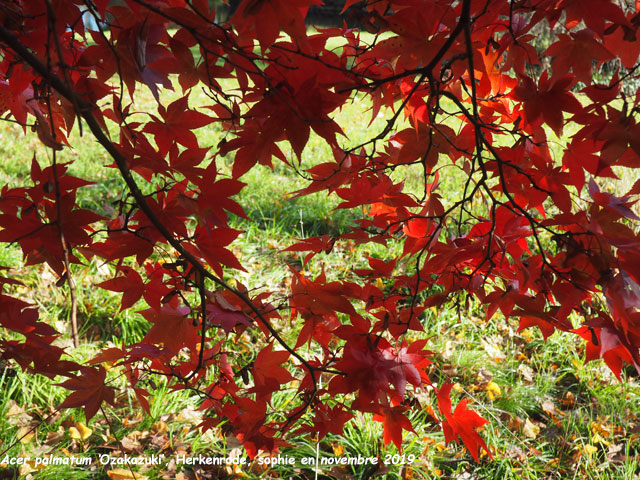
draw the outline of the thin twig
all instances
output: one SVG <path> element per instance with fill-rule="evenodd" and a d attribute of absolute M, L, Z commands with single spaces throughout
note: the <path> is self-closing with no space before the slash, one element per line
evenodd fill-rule
<path fill-rule="evenodd" d="M 114 430 L 113 425 L 109 418 L 107 416 L 102 406 L 100 406 L 100 410 L 103 415 L 105 420 L 109 426 L 114 437 L 117 443 L 119 449 L 122 455 L 126 457 L 126 453 L 122 444 L 120 440 L 116 435 Z M 127 463 L 127 467 L 129 470 L 134 480 L 139 480 L 132 468 L 130 463 Z"/>
<path fill-rule="evenodd" d="M 53 173 L 56 202 L 56 209 L 57 217 L 55 223 L 58 233 L 63 254 L 65 271 L 63 275 L 63 280 L 66 280 L 69 292 L 70 308 L 70 321 L 73 345 L 76 349 L 79 345 L 79 341 L 77 317 L 77 300 L 74 281 L 71 270 L 70 255 L 70 250 L 61 225 L 62 220 L 61 193 L 59 177 L 57 167 L 57 153 L 55 148 L 51 148 L 52 154 L 52 169 Z M 48 43 L 52 36 L 61 60 L 61 47 L 55 34 L 55 19 L 52 8 L 49 1 L 47 1 L 48 17 Z M 47 106 L 49 113 L 49 118 L 51 135 L 55 143 L 57 141 L 56 137 L 54 119 L 51 104 L 51 88 L 49 87 L 47 91 Z M 47 48 L 47 62 L 50 69 L 51 67 L 51 49 Z M 63 68 L 66 80 L 68 81 L 65 68 Z M 73 102 L 76 105 L 75 99 Z"/>

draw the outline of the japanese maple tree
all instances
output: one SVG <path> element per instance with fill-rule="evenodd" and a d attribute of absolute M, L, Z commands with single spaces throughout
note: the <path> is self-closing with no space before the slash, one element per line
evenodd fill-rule
<path fill-rule="evenodd" d="M 410 400 L 417 388 L 432 384 L 427 369 L 434 354 L 421 336 L 427 309 L 464 294 L 485 304 L 487 321 L 498 312 L 520 320 L 520 328 L 538 326 L 546 338 L 556 330 L 577 334 L 586 341 L 587 360 L 602 358 L 619 378 L 624 362 L 640 368 L 640 241 L 636 206 L 640 182 L 623 192 L 610 189 L 623 170 L 640 166 L 637 81 L 640 49 L 640 2 L 602 0 L 347 0 L 352 22 L 369 33 L 346 27 L 311 30 L 304 25 L 307 11 L 322 0 L 243 0 L 230 20 L 218 23 L 208 0 L 8 0 L 0 3 L 0 114 L 33 134 L 52 152 L 47 158 L 35 158 L 23 186 L 3 186 L 0 195 L 0 241 L 20 247 L 27 266 L 47 264 L 74 298 L 72 267 L 95 257 L 114 266 L 115 276 L 95 287 L 122 293 L 122 310 L 144 301 L 141 313 L 152 325 L 140 342 L 106 349 L 86 365 L 75 364 L 54 341 L 61 334 L 39 318 L 36 307 L 18 298 L 10 270 L 1 277 L 0 326 L 11 333 L 0 340 L 0 356 L 31 372 L 57 378 L 71 392 L 62 407 L 83 407 L 88 419 L 115 396 L 102 362 L 125 374 L 144 409 L 150 394 L 139 380 L 152 374 L 169 378 L 173 389 L 189 389 L 201 394 L 205 429 L 223 424 L 252 455 L 286 445 L 286 432 L 338 433 L 355 412 L 367 412 L 384 424 L 384 441 L 401 448 L 403 431 L 413 431 L 407 412 L 420 404 Z M 358 219 L 347 234 L 302 238 L 287 249 L 312 257 L 325 255 L 341 242 L 402 244 L 402 258 L 368 258 L 369 268 L 356 270 L 357 279 L 337 281 L 292 270 L 285 302 L 266 289 L 249 290 L 233 277 L 244 265 L 232 245 L 241 232 L 229 226 L 231 218 L 247 216 L 235 197 L 246 186 L 241 177 L 255 167 L 280 162 L 296 169 L 313 131 L 334 153 L 301 173 L 309 182 L 294 195 L 331 194 Z M 121 175 L 129 193 L 109 218 L 79 206 L 77 192 L 91 182 L 68 174 L 71 130 L 75 128 L 97 140 Z M 449 381 L 432 388 L 446 441 L 462 441 L 475 459 L 488 449 L 477 430 L 486 422 L 461 399 L 453 409 Z M 341 106 L 356 99 L 374 120 L 382 112 L 388 119 L 382 131 L 372 129 L 365 143 L 351 147 L 335 117 Z M 264 339 L 249 361 L 229 354 L 246 330 Z M 454 170 L 465 173 L 464 189 L 442 198 L 438 181 Z M 217 146 L 202 146 L 195 130 L 216 123 L 227 133 Z M 146 89 L 154 96 L 158 108 L 143 114 L 134 107 L 137 96 Z M 409 191 L 400 178 L 407 168 L 420 169 L 421 191 Z M 270 403 L 275 391 L 294 388 L 293 398 L 280 413 Z M 536 43 L 537 29 L 547 26 L 556 34 L 546 50 Z M 279 329 L 291 321 L 300 325 L 297 341 L 287 342 Z M 209 103 L 189 104 L 190 92 L 205 89 Z M 605 81 L 594 80 L 594 74 L 606 61 L 610 74 Z M 550 149 L 554 134 L 563 139 L 559 155 Z M 563 138 L 568 121 L 577 127 L 569 138 Z M 165 101 L 167 89 L 177 93 L 177 100 Z M 236 88 L 222 87 L 231 78 Z"/>

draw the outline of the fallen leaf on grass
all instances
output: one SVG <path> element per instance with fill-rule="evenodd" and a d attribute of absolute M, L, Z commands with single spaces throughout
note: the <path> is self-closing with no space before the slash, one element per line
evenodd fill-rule
<path fill-rule="evenodd" d="M 523 427 L 523 431 L 524 435 L 528 438 L 535 439 L 538 435 L 540 432 L 540 427 L 535 424 L 528 419 L 527 418 Z"/>
<path fill-rule="evenodd" d="M 156 434 L 157 435 L 161 435 L 167 432 L 168 427 L 165 421 L 159 420 L 159 421 L 153 424 L 151 428 L 152 433 Z"/>
<path fill-rule="evenodd" d="M 600 443 L 608 447 L 609 445 L 610 447 L 611 443 L 602 437 L 600 434 L 596 433 L 592 435 L 592 442 L 596 444 Z"/>
<path fill-rule="evenodd" d="M 69 428 L 70 437 L 73 439 L 84 441 L 88 439 L 91 435 L 93 433 L 92 429 L 91 429 L 86 426 L 81 422 L 77 422 L 77 423 Z"/>
<path fill-rule="evenodd" d="M 137 473 L 133 474 L 131 470 L 118 468 L 118 469 L 111 470 L 107 471 L 107 474 L 111 480 L 147 480 L 146 476 Z"/>
<path fill-rule="evenodd" d="M 440 368 L 441 371 L 445 376 L 450 378 L 458 375 L 457 367 L 454 365 L 450 365 L 452 364 L 444 363 Z"/>
<path fill-rule="evenodd" d="M 133 452 L 142 453 L 142 446 L 138 440 L 132 435 L 128 435 L 121 439 L 121 443 L 122 447 L 125 452 L 129 453 Z"/>
<path fill-rule="evenodd" d="M 32 478 L 31 473 L 39 471 L 48 467 L 43 464 L 36 465 L 35 458 L 29 458 L 19 467 L 19 471 L 20 475 L 24 475 L 28 479 Z"/>
<path fill-rule="evenodd" d="M 414 471 L 411 467 L 405 466 L 400 470 L 400 475 L 403 480 L 412 480 L 415 478 L 414 475 Z"/>
<path fill-rule="evenodd" d="M 123 421 L 123 426 L 128 427 L 132 427 L 136 426 L 141 423 L 144 419 L 144 417 L 141 412 L 136 412 L 136 414 L 127 416 Z"/>
<path fill-rule="evenodd" d="M 8 420 L 9 424 L 14 425 L 24 425 L 31 422 L 34 419 L 27 413 L 26 413 L 25 409 L 19 406 L 13 399 L 8 402 L 9 408 L 6 415 Z"/>
<path fill-rule="evenodd" d="M 563 412 L 557 410 L 555 404 L 552 400 L 548 399 L 547 399 L 542 402 L 541 407 L 544 412 L 552 417 L 560 415 L 563 415 Z"/>
<path fill-rule="evenodd" d="M 504 354 L 500 348 L 499 343 L 491 338 L 487 339 L 488 340 L 482 339 L 481 342 L 483 347 L 486 352 L 491 359 L 495 362 L 499 362 L 505 359 L 506 355 Z"/>
<path fill-rule="evenodd" d="M 619 463 L 623 461 L 623 456 L 621 453 L 624 447 L 624 444 L 617 444 L 615 445 L 610 445 L 607 452 L 607 459 L 612 462 Z"/>
<path fill-rule="evenodd" d="M 196 425 L 202 422 L 202 413 L 190 407 L 188 407 L 181 410 L 177 418 L 178 422 L 186 422 L 191 424 Z"/>
<path fill-rule="evenodd" d="M 597 420 L 590 423 L 590 430 L 594 435 L 598 434 L 602 437 L 607 438 L 611 436 L 613 428 L 611 424 L 606 423 L 608 417 L 603 417 L 605 418 L 599 416 Z"/>
<path fill-rule="evenodd" d="M 21 465 L 20 466 L 18 470 L 20 476 L 26 476 L 35 471 L 31 462 L 27 461 Z"/>
<path fill-rule="evenodd" d="M 562 400 L 563 405 L 569 408 L 570 408 L 574 407 L 576 403 L 576 399 L 575 395 L 571 392 L 567 391 L 564 396 Z"/>
<path fill-rule="evenodd" d="M 27 426 L 20 427 L 17 432 L 16 435 L 18 436 L 16 437 L 20 439 L 20 442 L 24 444 L 30 442 L 34 437 L 35 431 L 33 427 L 29 425 L 25 425 Z"/>
<path fill-rule="evenodd" d="M 45 444 L 49 445 L 53 445 L 58 443 L 62 441 L 64 438 L 64 429 L 60 427 L 57 431 L 53 432 L 48 432 L 46 436 L 45 443 Z"/>
<path fill-rule="evenodd" d="M 171 446 L 171 443 L 169 442 L 169 438 L 167 434 L 164 434 L 160 435 L 152 435 L 150 445 L 155 447 L 161 451 L 163 451 Z"/>
<path fill-rule="evenodd" d="M 501 390 L 497 383 L 493 382 L 494 381 L 490 381 L 486 384 L 485 389 L 487 392 L 487 396 L 492 402 L 496 398 L 501 396 Z"/>
<path fill-rule="evenodd" d="M 523 330 L 519 332 L 520 336 L 524 339 L 525 343 L 528 343 L 532 341 L 533 339 L 533 333 L 528 329 L 523 329 Z"/>
<path fill-rule="evenodd" d="M 527 365 L 523 363 L 524 364 L 520 364 L 517 370 L 518 375 L 527 383 L 533 383 L 534 381 L 535 373 L 533 369 Z"/>
<path fill-rule="evenodd" d="M 506 454 L 508 458 L 511 458 L 523 461 L 526 459 L 526 453 L 523 449 L 518 446 L 514 445 L 513 445 L 507 450 Z"/>
<path fill-rule="evenodd" d="M 579 448 L 579 453 L 582 455 L 587 455 L 591 459 L 592 455 L 598 451 L 598 447 L 588 444 L 584 445 Z"/>
<path fill-rule="evenodd" d="M 518 430 L 522 427 L 524 423 L 522 419 L 518 416 L 514 416 L 509 419 L 508 429 L 513 430 Z"/>
<path fill-rule="evenodd" d="M 447 341 L 443 350 L 441 353 L 442 358 L 447 361 L 451 359 L 455 350 L 455 345 L 453 341 L 449 340 L 450 341 Z"/>
<path fill-rule="evenodd" d="M 475 380 L 481 384 L 485 384 L 491 381 L 493 377 L 493 373 L 489 370 L 484 367 L 481 367 Z"/>

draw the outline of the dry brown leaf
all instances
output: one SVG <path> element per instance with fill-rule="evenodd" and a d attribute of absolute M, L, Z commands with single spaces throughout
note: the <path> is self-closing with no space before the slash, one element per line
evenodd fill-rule
<path fill-rule="evenodd" d="M 151 438 L 151 445 L 157 447 L 161 451 L 170 446 L 170 444 L 169 439 L 167 434 L 162 434 L 164 435 L 153 435 Z"/>
<path fill-rule="evenodd" d="M 178 414 L 177 420 L 181 422 L 187 422 L 196 425 L 202 422 L 202 418 L 203 416 L 202 412 L 198 411 L 191 407 L 187 407 L 180 411 L 179 416 Z"/>
<path fill-rule="evenodd" d="M 26 412 L 24 408 L 20 407 L 13 399 L 8 402 L 9 408 L 6 415 L 8 420 L 9 424 L 14 425 L 24 425 L 31 422 L 34 418 Z"/>
<path fill-rule="evenodd" d="M 509 419 L 509 421 L 508 428 L 512 430 L 519 430 L 522 426 L 524 423 L 522 419 L 518 416 L 514 416 Z"/>
<path fill-rule="evenodd" d="M 518 446 L 514 445 L 513 445 L 507 450 L 506 454 L 508 458 L 519 459 L 517 460 L 524 461 L 526 458 L 526 453 L 523 449 Z"/>
<path fill-rule="evenodd" d="M 568 407 L 572 407 L 574 406 L 576 402 L 576 398 L 574 394 L 572 392 L 568 391 L 567 391 L 564 396 L 564 397 L 562 401 L 563 405 L 567 406 Z"/>
<path fill-rule="evenodd" d="M 143 421 L 144 420 L 144 416 L 139 412 L 133 416 L 129 416 L 123 420 L 123 426 L 131 428 L 132 427 L 137 425 Z"/>
<path fill-rule="evenodd" d="M 457 376 L 458 373 L 456 365 L 452 365 L 447 363 L 441 366 L 441 371 L 444 375 L 448 377 L 452 377 Z"/>
<path fill-rule="evenodd" d="M 159 421 L 153 424 L 151 428 L 152 433 L 159 435 L 161 435 L 167 432 L 167 427 L 168 429 L 166 422 L 159 420 Z"/>
<path fill-rule="evenodd" d="M 139 441 L 137 441 L 132 435 L 128 435 L 122 438 L 121 443 L 123 450 L 128 453 L 135 452 L 142 452 L 142 446 Z"/>
<path fill-rule="evenodd" d="M 23 463 L 19 468 L 20 475 L 24 475 L 27 480 L 32 477 L 31 473 L 45 469 L 46 465 L 43 464 L 35 465 L 35 459 L 30 458 Z"/>
<path fill-rule="evenodd" d="M 27 461 L 28 462 L 23 463 L 18 469 L 19 474 L 22 476 L 26 476 L 32 472 L 36 471 L 35 470 L 31 464 Z"/>
<path fill-rule="evenodd" d="M 608 460 L 613 462 L 617 462 L 621 461 L 620 459 L 621 453 L 624 447 L 624 444 L 618 444 L 614 445 L 610 445 L 607 452 L 607 458 Z"/>
<path fill-rule="evenodd" d="M 57 431 L 53 432 L 48 432 L 46 436 L 45 443 L 45 444 L 50 445 L 54 445 L 60 442 L 64 439 L 64 430 L 61 426 Z"/>
<path fill-rule="evenodd" d="M 529 383 L 533 383 L 534 382 L 534 378 L 536 374 L 532 368 L 525 364 L 520 364 L 517 370 L 517 372 L 525 382 Z"/>
<path fill-rule="evenodd" d="M 476 381 L 481 384 L 485 384 L 489 382 L 493 379 L 493 373 L 489 370 L 484 367 L 481 367 L 478 372 L 478 374 L 476 378 Z"/>
<path fill-rule="evenodd" d="M 414 471 L 411 467 L 407 466 L 405 466 L 401 469 L 400 474 L 402 479 L 405 480 L 413 480 L 414 478 Z"/>
<path fill-rule="evenodd" d="M 187 455 L 189 454 L 190 445 L 186 443 L 179 443 L 174 445 L 174 453 L 176 456 Z"/>
<path fill-rule="evenodd" d="M 564 413 L 562 412 L 557 410 L 555 404 L 552 400 L 547 399 L 542 402 L 541 407 L 544 412 L 549 415 L 553 417 L 554 416 L 562 415 Z"/>
<path fill-rule="evenodd" d="M 137 473 L 133 474 L 131 470 L 127 469 L 119 468 L 107 471 L 107 474 L 111 480 L 147 480 L 146 476 Z"/>
<path fill-rule="evenodd" d="M 538 457 L 542 455 L 543 453 L 542 451 L 534 447 L 530 447 L 528 451 L 529 456 L 534 456 Z"/>

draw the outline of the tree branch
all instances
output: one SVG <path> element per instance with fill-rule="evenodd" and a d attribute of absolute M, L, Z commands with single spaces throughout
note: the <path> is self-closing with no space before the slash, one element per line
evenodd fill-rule
<path fill-rule="evenodd" d="M 247 296 L 210 272 L 190 253 L 183 246 L 168 230 L 150 207 L 132 175 L 125 157 L 109 139 L 104 132 L 92 112 L 94 106 L 78 96 L 71 88 L 55 75 L 26 47 L 10 32 L 4 26 L 0 25 L 0 39 L 4 42 L 25 62 L 29 65 L 61 95 L 78 107 L 80 111 L 76 113 L 82 116 L 96 139 L 113 159 L 139 207 L 154 226 L 172 247 L 184 258 L 204 277 L 208 278 L 221 287 L 230 291 L 248 306 L 277 342 L 305 367 L 310 373 L 315 389 L 317 381 L 315 370 L 304 358 L 288 345 L 275 329 Z"/>

